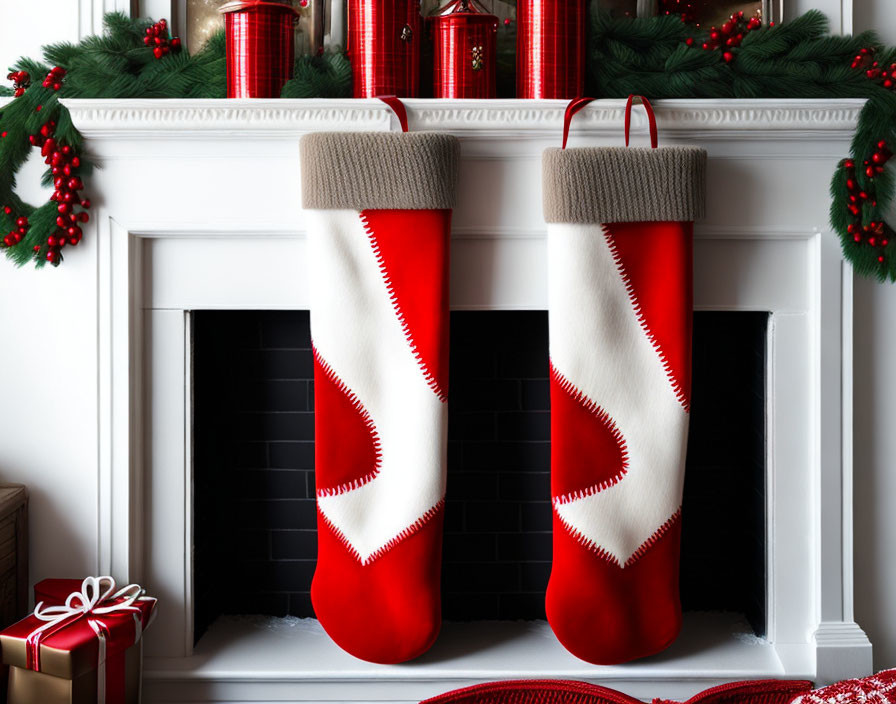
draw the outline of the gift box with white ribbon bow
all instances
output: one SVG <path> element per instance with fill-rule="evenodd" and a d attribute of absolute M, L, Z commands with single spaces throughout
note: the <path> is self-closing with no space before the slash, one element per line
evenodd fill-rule
<path fill-rule="evenodd" d="M 89 577 L 83 580 L 44 580 L 35 587 L 38 603 L 33 613 L 0 633 L 3 663 L 10 667 L 8 704 L 83 704 L 95 702 L 102 704 L 129 704 L 139 701 L 142 634 L 154 616 L 156 599 L 146 596 L 140 585 L 132 584 L 118 590 L 112 577 Z"/>

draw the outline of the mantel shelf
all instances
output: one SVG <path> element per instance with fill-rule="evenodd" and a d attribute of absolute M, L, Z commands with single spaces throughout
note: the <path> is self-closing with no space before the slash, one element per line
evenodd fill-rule
<path fill-rule="evenodd" d="M 137 136 L 150 137 L 163 132 L 165 138 L 228 138 L 233 139 L 277 137 L 317 130 L 389 129 L 392 119 L 390 110 L 378 100 L 328 99 L 283 100 L 184 100 L 128 99 L 120 100 L 64 99 L 76 125 L 86 136 L 108 139 L 129 139 Z M 735 130 L 745 139 L 789 138 L 801 134 L 853 131 L 864 99 L 760 100 L 655 100 L 661 136 L 683 133 L 728 136 Z M 567 100 L 461 100 L 405 99 L 411 130 L 444 130 L 467 136 L 504 136 L 518 138 L 543 134 L 559 135 Z M 607 99 L 593 102 L 576 117 L 573 132 L 621 136 L 625 100 Z M 643 111 L 636 109 L 632 126 L 636 133 L 647 132 Z"/>

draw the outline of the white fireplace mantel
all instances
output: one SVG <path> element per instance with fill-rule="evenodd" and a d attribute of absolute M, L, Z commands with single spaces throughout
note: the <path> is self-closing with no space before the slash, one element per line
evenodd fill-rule
<path fill-rule="evenodd" d="M 67 100 L 66 104 L 100 168 L 90 180 L 96 212 L 83 247 L 67 254 L 67 267 L 77 260 L 98 290 L 99 449 L 98 520 L 101 571 L 142 582 L 163 601 L 158 620 L 147 634 L 146 696 L 148 701 L 413 701 L 465 684 L 512 677 L 576 677 L 617 687 L 642 697 L 686 697 L 707 686 L 744 677 L 799 677 L 828 681 L 871 671 L 871 645 L 853 618 L 852 545 L 852 274 L 828 225 L 828 183 L 835 163 L 845 155 L 863 102 L 846 100 L 656 101 L 661 143 L 701 144 L 709 153 L 707 218 L 696 228 L 695 307 L 700 310 L 769 311 L 767 439 L 767 639 L 749 636 L 727 615 L 690 614 L 681 639 L 667 653 L 641 662 L 610 668 L 590 666 L 565 653 L 542 624 L 448 625 L 437 647 L 419 662 L 390 667 L 365 664 L 336 649 L 313 623 L 271 625 L 245 619 L 221 623 L 193 649 L 191 546 L 192 517 L 190 311 L 201 309 L 299 309 L 308 307 L 298 153 L 298 137 L 313 130 L 386 130 L 394 127 L 388 109 L 377 101 L 328 100 L 266 101 Z M 545 233 L 541 209 L 540 154 L 560 142 L 564 104 L 560 101 L 406 101 L 412 130 L 446 130 L 462 138 L 461 187 L 453 221 L 451 303 L 454 309 L 542 309 L 546 308 Z M 571 145 L 622 144 L 623 101 L 597 101 L 575 117 Z M 646 126 L 639 111 L 634 122 L 635 140 L 643 142 Z"/>

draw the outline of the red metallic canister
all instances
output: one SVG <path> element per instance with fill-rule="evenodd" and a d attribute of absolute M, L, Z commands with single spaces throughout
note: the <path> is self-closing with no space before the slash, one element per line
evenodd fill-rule
<path fill-rule="evenodd" d="M 496 41 L 498 18 L 484 11 L 475 0 L 452 0 L 431 17 L 434 45 L 434 79 L 433 92 L 435 98 L 494 98 L 496 94 Z"/>
<path fill-rule="evenodd" d="M 294 24 L 298 14 L 292 6 L 284 3 L 254 0 L 239 0 L 222 5 L 220 10 L 225 20 L 227 74 L 227 98 L 271 98 L 280 97 L 283 86 L 293 75 L 294 55 Z"/>
<path fill-rule="evenodd" d="M 348 24 L 347 51 L 353 72 L 353 97 L 358 98 L 375 97 L 379 95 L 395 95 L 401 97 L 416 97 L 419 89 L 420 55 L 422 24 L 420 12 L 420 0 L 348 0 Z"/>
<path fill-rule="evenodd" d="M 586 0 L 519 0 L 517 4 L 517 98 L 566 99 L 584 95 L 584 81 Z"/>

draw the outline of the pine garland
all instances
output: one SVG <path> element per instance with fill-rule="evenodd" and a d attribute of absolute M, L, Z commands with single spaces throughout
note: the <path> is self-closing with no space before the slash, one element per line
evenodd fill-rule
<path fill-rule="evenodd" d="M 68 189 L 69 180 L 87 178 L 92 166 L 80 156 L 83 139 L 71 122 L 68 110 L 58 101 L 62 98 L 226 98 L 225 40 L 223 31 L 216 33 L 196 54 L 175 50 L 158 59 L 144 43 L 147 28 L 154 24 L 151 20 L 130 18 L 121 13 L 110 13 L 104 18 L 105 33 L 88 37 L 76 44 L 62 43 L 45 46 L 42 61 L 21 58 L 11 70 L 26 72 L 32 84 L 0 110 L 0 236 L 18 234 L 18 243 L 0 244 L 9 258 L 19 266 L 33 261 L 39 268 L 48 262 L 57 265 L 63 260 L 59 239 L 66 236 L 66 245 L 75 245 L 80 238 L 79 222 L 85 222 L 88 216 L 82 209 L 78 220 L 63 222 L 69 215 L 60 211 L 61 203 L 51 200 L 37 208 L 24 202 L 15 194 L 15 176 L 32 150 L 32 136 L 38 136 L 38 145 L 45 143 L 48 136 L 40 136 L 43 127 L 59 149 L 66 148 L 68 174 L 45 172 L 44 186 L 64 178 L 61 188 Z M 351 69 L 345 55 L 333 53 L 316 57 L 302 56 L 295 61 L 294 77 L 283 86 L 282 98 L 347 97 L 351 95 Z M 57 90 L 40 82 L 56 68 L 64 70 Z M 77 191 L 69 212 L 74 213 L 81 201 Z M 12 96 L 15 92 L 4 86 L 0 90 L 0 97 Z M 66 232 L 69 228 L 78 228 L 75 240 Z"/>
<path fill-rule="evenodd" d="M 352 76 L 350 62 L 343 53 L 327 53 L 317 57 L 303 56 L 297 60 L 294 67 L 294 77 L 285 84 L 281 93 L 281 98 L 343 98 L 351 96 Z"/>
<path fill-rule="evenodd" d="M 858 273 L 896 281 L 896 234 L 883 215 L 896 197 L 896 182 L 891 169 L 881 169 L 896 142 L 896 92 L 868 67 L 871 56 L 885 69 L 896 61 L 896 49 L 883 47 L 873 33 L 842 37 L 829 36 L 827 18 L 813 10 L 782 26 L 753 29 L 731 48 L 721 47 L 708 30 L 700 30 L 675 15 L 646 18 L 615 18 L 600 10 L 593 14 L 589 40 L 589 93 L 601 97 L 625 97 L 633 93 L 658 98 L 867 98 L 851 147 L 851 158 L 841 161 L 831 181 L 831 223 L 841 239 L 844 252 Z M 49 246 L 60 233 L 60 204 L 52 201 L 35 208 L 15 195 L 15 176 L 35 142 L 39 146 L 53 139 L 56 150 L 68 149 L 55 174 L 48 170 L 43 183 L 59 183 L 62 164 L 67 166 L 62 189 L 89 175 L 91 165 L 78 157 L 83 142 L 59 98 L 222 98 L 227 94 L 224 32 L 217 33 L 195 54 L 175 50 L 158 59 L 143 41 L 150 20 L 134 20 L 119 12 L 106 15 L 104 35 L 44 47 L 43 62 L 22 58 L 12 69 L 26 72 L 33 82 L 0 111 L 0 236 L 8 232 L 19 240 L 4 250 L 16 264 L 62 261 L 60 247 Z M 351 91 L 351 68 L 343 53 L 330 53 L 316 57 L 300 56 L 281 94 L 283 98 L 348 97 Z M 65 78 L 38 81 L 61 68 Z M 512 66 L 511 52 L 501 51 L 502 62 Z M 2 85 L 0 97 L 14 96 L 14 91 Z M 85 202 L 74 190 L 74 209 Z"/>
<path fill-rule="evenodd" d="M 875 153 L 885 159 L 896 143 L 896 92 L 866 74 L 866 66 L 852 66 L 864 49 L 884 68 L 896 63 L 896 49 L 883 47 L 872 32 L 842 37 L 830 36 L 827 18 L 819 11 L 810 11 L 789 23 L 748 32 L 726 62 L 723 50 L 704 50 L 710 34 L 674 15 L 651 18 L 614 18 L 603 12 L 593 14 L 589 47 L 589 93 L 596 96 L 623 98 L 633 93 L 655 98 L 867 98 L 851 146 L 851 158 L 841 161 L 832 179 L 830 217 L 833 228 L 840 237 L 844 254 L 859 274 L 896 281 L 896 236 L 884 216 L 896 193 L 892 169 L 877 170 L 869 176 L 866 168 L 873 166 Z"/>

